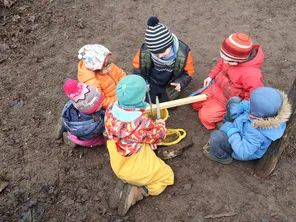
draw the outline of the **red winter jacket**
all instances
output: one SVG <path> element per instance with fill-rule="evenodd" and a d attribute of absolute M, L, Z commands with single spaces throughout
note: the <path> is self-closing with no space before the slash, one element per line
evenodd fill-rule
<path fill-rule="evenodd" d="M 206 93 L 213 97 L 223 104 L 227 103 L 228 99 L 234 96 L 239 96 L 245 100 L 249 100 L 250 95 L 253 90 L 259 87 L 263 86 L 262 78 L 262 74 L 260 68 L 264 61 L 264 55 L 262 50 L 259 45 L 254 45 L 253 49 L 257 51 L 257 53 L 254 58 L 249 61 L 240 63 L 235 66 L 231 66 L 225 62 L 224 64 L 224 59 L 220 58 L 217 65 L 210 71 L 209 77 L 215 80 L 213 84 L 209 86 L 207 90 L 203 93 Z"/>

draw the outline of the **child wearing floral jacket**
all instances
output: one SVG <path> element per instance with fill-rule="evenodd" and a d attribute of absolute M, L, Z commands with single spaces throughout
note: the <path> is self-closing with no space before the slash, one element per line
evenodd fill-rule
<path fill-rule="evenodd" d="M 204 147 L 204 154 L 210 159 L 225 164 L 230 164 L 234 157 L 234 159 L 247 161 L 261 158 L 267 150 L 272 142 L 282 137 L 286 128 L 286 122 L 288 121 L 291 114 L 291 106 L 288 102 L 288 99 L 286 94 L 273 88 L 265 87 L 261 87 L 256 89 L 251 93 L 250 102 L 245 100 L 243 101 L 238 97 L 234 97 L 230 99 L 227 105 L 228 112 L 224 119 L 226 121 L 219 130 L 215 131 L 211 134 L 209 144 Z"/>
<path fill-rule="evenodd" d="M 144 79 L 137 75 L 128 75 L 119 82 L 116 88 L 117 101 L 106 110 L 105 123 L 106 133 L 108 138 L 107 145 L 110 157 L 111 166 L 114 172 L 120 179 L 116 185 L 115 189 L 109 200 L 111 208 L 118 208 L 118 214 L 123 216 L 136 201 L 141 200 L 143 196 L 154 195 L 159 195 L 169 185 L 174 184 L 174 175 L 172 169 L 159 158 L 155 154 L 153 150 L 157 148 L 156 144 L 160 142 L 165 138 L 167 131 L 164 120 L 156 120 L 155 122 L 149 117 L 145 113 L 146 102 L 144 102 L 146 91 L 146 84 Z M 124 180 L 127 184 L 122 183 Z"/>
<path fill-rule="evenodd" d="M 78 65 L 78 79 L 79 81 L 95 87 L 99 89 L 103 94 L 105 98 L 102 105 L 102 109 L 107 109 L 110 104 L 116 101 L 116 86 L 119 81 L 127 74 L 112 62 L 112 53 L 105 47 L 101 45 L 97 44 L 92 45 L 86 45 L 82 47 L 79 51 L 78 57 L 80 61 Z"/>

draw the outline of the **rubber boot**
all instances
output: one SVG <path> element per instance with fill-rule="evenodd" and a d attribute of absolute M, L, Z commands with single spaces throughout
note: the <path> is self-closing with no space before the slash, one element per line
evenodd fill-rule
<path fill-rule="evenodd" d="M 125 188 L 126 183 L 125 183 L 120 179 L 118 179 L 114 188 L 109 198 L 109 207 L 112 209 L 117 209 L 120 201 L 122 197 L 124 186 Z"/>
<path fill-rule="evenodd" d="M 132 205 L 134 205 L 137 201 L 142 200 L 144 196 L 148 196 L 148 195 L 144 190 L 143 188 L 128 184 L 126 184 L 123 190 L 122 197 L 119 203 L 118 208 L 118 215 L 121 216 L 125 216 Z"/>
<path fill-rule="evenodd" d="M 65 143 L 72 148 L 76 148 L 78 145 L 71 141 L 67 134 L 67 132 L 63 132 L 63 139 L 64 143 Z"/>
<path fill-rule="evenodd" d="M 63 135 L 64 130 L 65 132 L 65 127 L 64 129 L 62 122 L 62 118 L 60 118 L 59 117 L 58 122 L 54 131 L 54 138 L 57 140 L 61 139 Z"/>
<path fill-rule="evenodd" d="M 203 154 L 209 159 L 213 161 L 214 161 L 227 165 L 232 163 L 233 159 L 231 156 L 228 157 L 224 159 L 219 158 L 213 155 L 210 150 L 210 144 L 208 141 L 205 146 L 203 148 Z"/>

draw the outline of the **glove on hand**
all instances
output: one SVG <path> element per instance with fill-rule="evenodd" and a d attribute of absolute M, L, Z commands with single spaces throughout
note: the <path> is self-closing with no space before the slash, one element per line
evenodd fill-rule
<path fill-rule="evenodd" d="M 245 100 L 241 101 L 243 102 L 237 103 L 232 103 L 229 108 L 229 112 L 231 119 L 235 119 L 241 114 L 245 111 L 249 109 L 249 102 Z"/>
<path fill-rule="evenodd" d="M 228 137 L 229 137 L 235 133 L 238 133 L 239 131 L 234 125 L 233 123 L 229 122 L 225 122 L 220 129 L 220 131 L 224 132 Z"/>
<path fill-rule="evenodd" d="M 234 124 L 231 122 L 226 122 L 221 126 L 220 131 L 222 131 L 227 134 L 227 131 L 232 128 L 235 128 Z"/>

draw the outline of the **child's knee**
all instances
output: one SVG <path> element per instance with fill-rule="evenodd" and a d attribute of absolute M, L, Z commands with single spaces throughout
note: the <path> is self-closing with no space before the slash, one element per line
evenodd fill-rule
<path fill-rule="evenodd" d="M 191 104 L 193 109 L 197 111 L 202 107 L 200 102 L 196 102 Z"/>
<path fill-rule="evenodd" d="M 207 112 L 203 111 L 205 110 L 201 108 L 202 109 L 199 109 L 198 115 L 199 119 L 203 121 L 207 121 L 208 117 L 208 116 Z"/>
<path fill-rule="evenodd" d="M 203 108 L 201 108 L 198 113 L 198 115 L 199 119 L 203 122 L 210 123 L 214 123 L 215 117 L 212 115 L 211 110 Z"/>
<path fill-rule="evenodd" d="M 223 132 L 219 130 L 216 130 L 212 132 L 210 136 L 210 145 L 219 143 L 224 140 L 225 135 L 223 135 Z"/>

